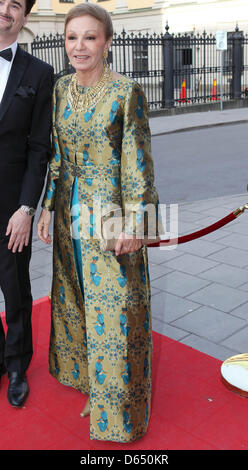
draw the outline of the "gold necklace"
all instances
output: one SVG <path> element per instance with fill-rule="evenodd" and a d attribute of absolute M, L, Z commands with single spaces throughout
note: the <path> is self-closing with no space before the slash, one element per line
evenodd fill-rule
<path fill-rule="evenodd" d="M 105 66 L 103 73 L 100 79 L 97 84 L 91 87 L 83 94 L 78 91 L 77 82 L 77 77 L 76 73 L 73 75 L 69 84 L 67 97 L 71 110 L 76 111 L 85 111 L 98 103 L 104 95 L 107 86 L 112 76 L 112 72 L 108 66 Z"/>

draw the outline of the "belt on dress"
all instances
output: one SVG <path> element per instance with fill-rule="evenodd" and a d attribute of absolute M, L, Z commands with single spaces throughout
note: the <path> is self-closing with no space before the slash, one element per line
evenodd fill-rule
<path fill-rule="evenodd" d="M 118 177 L 120 174 L 120 165 L 114 165 L 79 165 L 69 161 L 64 160 L 62 164 L 64 170 L 69 171 L 74 177 L 97 178 L 104 178 L 106 179 L 110 177 Z"/>

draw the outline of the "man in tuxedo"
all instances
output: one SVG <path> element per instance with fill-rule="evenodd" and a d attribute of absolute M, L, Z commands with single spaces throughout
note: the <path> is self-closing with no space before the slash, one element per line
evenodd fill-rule
<path fill-rule="evenodd" d="M 7 330 L 6 336 L 0 318 L 0 378 L 7 370 L 9 379 L 7 396 L 10 404 L 17 407 L 22 406 L 28 396 L 29 388 L 25 373 L 32 357 L 32 329 L 31 322 L 32 300 L 29 273 L 33 216 L 42 191 L 50 154 L 51 110 L 51 100 L 53 81 L 53 70 L 51 66 L 39 60 L 21 49 L 17 42 L 18 34 L 27 21 L 35 0 L 0 0 L 0 286 L 4 295 Z"/>

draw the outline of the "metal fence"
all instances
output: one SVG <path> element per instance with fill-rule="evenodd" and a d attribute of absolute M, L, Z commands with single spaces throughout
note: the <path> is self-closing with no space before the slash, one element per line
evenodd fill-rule
<path fill-rule="evenodd" d="M 69 64 L 65 50 L 64 40 L 64 36 L 58 33 L 54 35 L 51 34 L 47 36 L 44 34 L 42 37 L 36 36 L 31 44 L 31 53 L 35 56 L 44 61 L 48 63 L 54 67 L 56 77 L 58 77 L 69 72 Z"/>
<path fill-rule="evenodd" d="M 138 81 L 143 87 L 147 97 L 149 109 L 157 109 L 218 101 L 220 97 L 221 67 L 221 53 L 216 50 L 216 36 L 204 32 L 200 34 L 194 34 L 174 35 L 169 33 L 169 29 L 167 25 L 165 34 L 128 34 L 124 31 L 120 34 L 115 34 L 109 54 L 109 62 L 113 70 L 126 75 Z M 233 98 L 242 98 L 248 95 L 248 35 L 240 31 L 237 26 L 235 31 L 228 33 L 228 47 L 222 56 L 223 60 L 223 68 L 222 81 L 223 100 L 229 100 Z M 56 78 L 71 72 L 64 46 L 64 36 L 57 34 L 48 36 L 36 37 L 31 45 L 32 54 L 54 66 Z"/>

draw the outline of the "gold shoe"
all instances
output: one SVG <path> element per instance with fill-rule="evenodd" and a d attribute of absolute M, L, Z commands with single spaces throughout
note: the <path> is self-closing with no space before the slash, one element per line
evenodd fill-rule
<path fill-rule="evenodd" d="M 85 417 L 90 415 L 90 406 L 89 397 L 88 399 L 85 406 L 83 411 L 80 414 L 81 417 Z"/>

